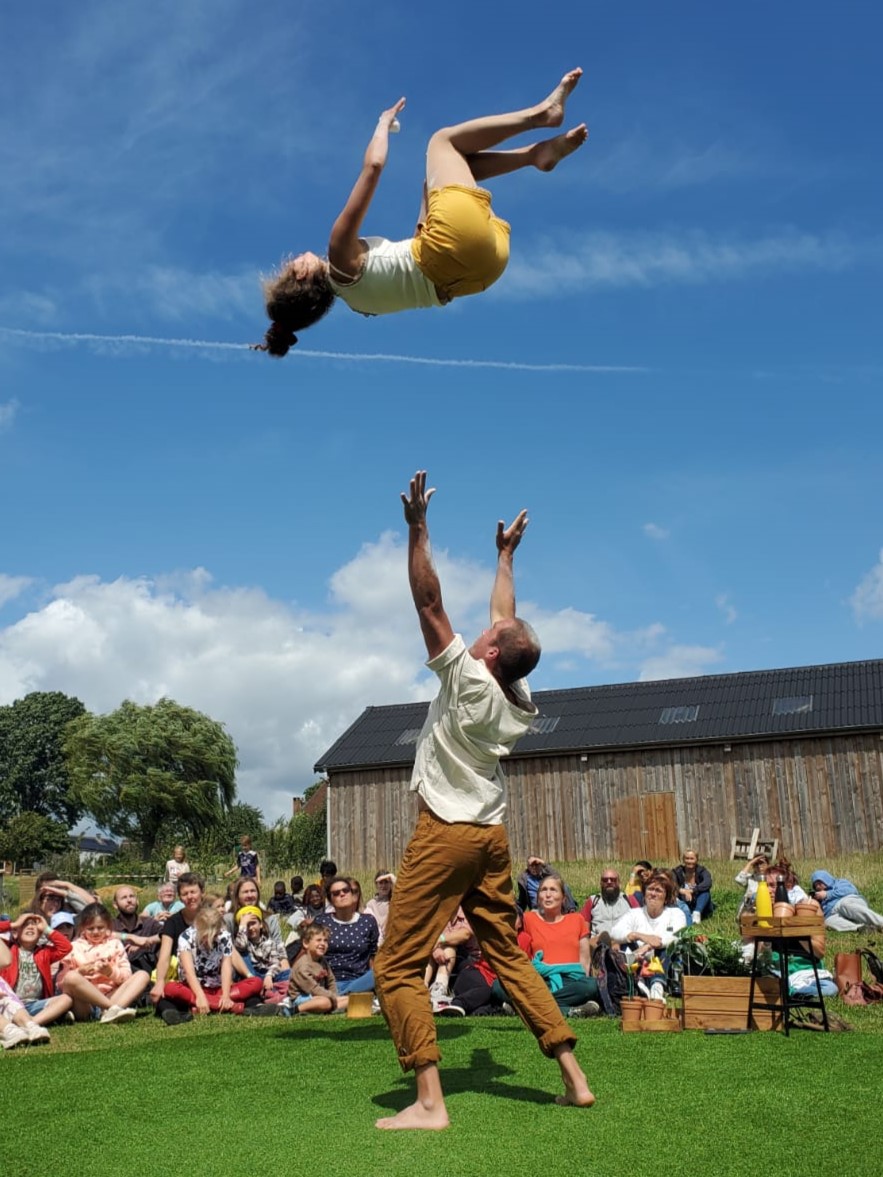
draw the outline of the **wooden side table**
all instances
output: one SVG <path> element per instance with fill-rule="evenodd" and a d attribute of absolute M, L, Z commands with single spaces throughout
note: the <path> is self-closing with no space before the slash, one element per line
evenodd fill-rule
<path fill-rule="evenodd" d="M 830 1032 L 818 970 L 818 960 L 812 948 L 811 938 L 824 933 L 824 921 L 822 915 L 796 916 L 787 918 L 771 917 L 761 920 L 755 914 L 741 916 L 741 929 L 743 938 L 752 940 L 754 949 L 752 961 L 747 1022 L 747 1027 L 751 1029 L 757 973 L 758 951 L 760 943 L 769 943 L 780 958 L 779 1002 L 772 1006 L 765 1006 L 782 1012 L 784 1034 L 788 1036 L 790 1028 L 803 1028 L 799 1021 L 792 1021 L 790 1013 L 793 1008 L 811 1008 L 821 1010 L 824 1032 Z M 790 992 L 788 967 L 791 956 L 797 953 L 808 960 L 813 971 L 817 997 L 793 996 Z"/>

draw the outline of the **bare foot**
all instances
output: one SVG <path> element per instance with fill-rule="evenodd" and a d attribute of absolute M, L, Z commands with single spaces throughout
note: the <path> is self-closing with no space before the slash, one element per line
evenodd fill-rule
<path fill-rule="evenodd" d="M 426 1108 L 419 1100 L 394 1116 L 378 1119 L 375 1124 L 376 1128 L 394 1130 L 412 1129 L 429 1130 L 441 1130 L 449 1126 L 449 1121 L 444 1103 L 434 1105 L 432 1108 Z"/>
<path fill-rule="evenodd" d="M 590 1090 L 585 1080 L 581 1081 L 571 1082 L 565 1079 L 565 1093 L 555 1097 L 555 1102 L 560 1106 L 591 1107 L 595 1101 L 595 1096 Z"/>
<path fill-rule="evenodd" d="M 581 124 L 563 134 L 535 145 L 533 163 L 537 169 L 547 172 L 553 170 L 561 160 L 578 149 L 588 140 L 588 130 L 585 124 Z"/>
<path fill-rule="evenodd" d="M 569 96 L 578 83 L 582 75 L 582 69 L 578 67 L 564 75 L 560 83 L 544 102 L 540 103 L 536 109 L 534 117 L 534 126 L 542 126 L 557 127 L 563 123 L 566 103 Z"/>

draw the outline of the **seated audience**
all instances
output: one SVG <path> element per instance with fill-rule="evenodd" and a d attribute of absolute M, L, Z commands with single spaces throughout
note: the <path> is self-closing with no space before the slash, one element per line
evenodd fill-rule
<path fill-rule="evenodd" d="M 237 932 L 233 942 L 248 972 L 262 979 L 261 1001 L 273 1005 L 279 1005 L 288 994 L 289 968 L 285 950 L 280 940 L 272 934 L 259 908 L 247 905 L 236 913 Z"/>
<path fill-rule="evenodd" d="M 450 989 L 451 979 L 462 965 L 476 961 L 480 955 L 480 948 L 462 908 L 459 907 L 438 938 L 425 971 L 424 982 L 429 990 L 433 1011 L 438 1012 L 439 1006 L 449 1004 L 452 996 Z"/>
<path fill-rule="evenodd" d="M 338 994 L 335 976 L 326 958 L 329 941 L 328 929 L 321 923 L 312 923 L 303 928 L 303 952 L 292 967 L 289 985 L 289 1005 L 292 1013 L 327 1013 L 337 1009 L 347 1009 L 348 998 Z"/>
<path fill-rule="evenodd" d="M 383 869 L 374 874 L 375 894 L 365 905 L 365 912 L 374 916 L 378 924 L 379 932 L 379 946 L 383 943 L 393 888 L 396 880 L 394 874 Z"/>
<path fill-rule="evenodd" d="M 811 877 L 813 897 L 821 905 L 826 927 L 843 932 L 855 932 L 867 927 L 879 931 L 883 930 L 883 916 L 871 909 L 867 901 L 850 881 L 844 878 L 836 878 L 824 870 L 816 870 Z"/>
<path fill-rule="evenodd" d="M 53 968 L 71 952 L 70 940 L 62 933 L 50 929 L 42 914 L 24 910 L 9 926 L 9 965 L 0 968 L 0 975 L 21 1002 L 29 1019 L 42 1026 L 48 1025 L 62 1017 L 71 1009 L 72 1001 L 69 996 L 56 995 Z"/>
<path fill-rule="evenodd" d="M 286 893 L 284 881 L 277 881 L 274 885 L 274 890 L 273 895 L 268 904 L 269 911 L 274 914 L 282 916 L 287 916 L 293 914 L 295 907 L 295 901 L 292 895 Z"/>
<path fill-rule="evenodd" d="M 71 911 L 76 914 L 82 911 L 86 905 L 95 902 L 95 895 L 75 884 L 54 878 L 52 872 L 44 872 L 35 879 L 35 898 L 32 910 L 39 910 L 48 922 L 57 911 L 64 910 Z"/>
<path fill-rule="evenodd" d="M 180 877 L 177 884 L 177 894 L 183 905 L 182 909 L 166 920 L 162 927 L 158 960 L 155 974 L 156 980 L 150 992 L 150 997 L 156 1008 L 156 1016 L 161 1018 L 168 1025 L 175 1025 L 191 1020 L 192 1016 L 189 1010 L 183 1010 L 165 996 L 165 988 L 169 975 L 172 959 L 176 954 L 179 938 L 193 923 L 204 901 L 205 883 L 201 876 L 191 872 Z"/>
<path fill-rule="evenodd" d="M 329 930 L 329 942 L 326 959 L 336 978 L 338 992 L 341 996 L 356 992 L 368 992 L 374 989 L 373 963 L 379 941 L 379 928 L 373 916 L 359 912 L 352 888 L 347 878 L 336 876 L 329 884 L 327 892 L 333 911 L 317 918 Z"/>
<path fill-rule="evenodd" d="M 163 924 L 172 915 L 181 910 L 183 905 L 177 896 L 176 884 L 171 882 L 163 882 L 157 889 L 157 899 L 145 906 L 143 914 Z"/>
<path fill-rule="evenodd" d="M 150 975 L 156 966 L 159 950 L 161 925 L 158 921 L 138 913 L 138 896 L 134 889 L 126 884 L 117 888 L 114 894 L 114 904 L 117 912 L 113 919 L 113 928 L 123 942 L 133 972 L 141 970 Z"/>
<path fill-rule="evenodd" d="M 178 980 L 165 984 L 165 997 L 178 1006 L 201 1015 L 212 1012 L 242 1014 L 246 1001 L 259 995 L 263 985 L 261 978 L 253 976 L 233 982 L 233 943 L 222 914 L 215 905 L 203 903 L 196 913 L 193 922 L 179 937 L 177 947 L 179 966 Z"/>
<path fill-rule="evenodd" d="M 580 913 L 590 928 L 590 944 L 593 949 L 597 945 L 599 935 L 604 933 L 610 934 L 615 923 L 631 908 L 639 905 L 637 900 L 626 895 L 621 889 L 619 873 L 613 868 L 609 867 L 602 869 L 600 879 L 600 891 L 588 898 Z"/>
<path fill-rule="evenodd" d="M 561 1011 L 567 1016 L 593 1016 L 600 1012 L 598 983 L 589 974 L 591 959 L 588 923 L 579 913 L 564 911 L 566 888 L 558 873 L 551 872 L 543 878 L 537 893 L 537 910 L 525 912 L 523 928 L 529 956 L 547 984 Z"/>
<path fill-rule="evenodd" d="M 755 907 L 757 884 L 766 878 L 766 872 L 770 865 L 769 856 L 765 853 L 759 853 L 747 862 L 745 867 L 735 875 L 735 882 L 745 889 L 737 914 L 738 917 L 745 912 L 753 912 Z"/>
<path fill-rule="evenodd" d="M 646 860 L 638 860 L 633 867 L 628 878 L 625 889 L 626 896 L 638 898 L 639 905 L 643 903 L 643 887 L 652 874 L 654 869 L 651 863 Z"/>
<path fill-rule="evenodd" d="M 235 913 L 245 906 L 256 906 L 262 911 L 262 917 L 266 920 L 272 934 L 281 939 L 281 927 L 278 915 L 270 913 L 261 900 L 260 887 L 256 879 L 243 876 L 236 880 L 232 886 L 231 897 L 225 904 L 227 914 L 226 921 L 228 930 L 233 936 L 236 932 Z"/>
<path fill-rule="evenodd" d="M 149 986 L 150 978 L 144 971 L 133 972 L 123 944 L 114 934 L 110 913 L 101 903 L 93 903 L 86 906 L 78 917 L 75 936 L 71 946 L 71 952 L 65 962 L 66 970 L 62 986 L 64 993 L 71 998 L 74 1016 L 79 1022 L 93 1019 L 93 1007 L 101 1010 L 100 1020 L 103 1024 L 134 1019 L 136 1015 L 133 1005 Z"/>
<path fill-rule="evenodd" d="M 302 904 L 303 900 L 302 894 L 304 886 L 304 880 L 302 876 L 298 875 L 290 878 L 290 892 L 295 905 Z"/>
<path fill-rule="evenodd" d="M 364 908 L 364 904 L 360 882 L 355 877 L 348 877 L 347 880 L 350 885 L 353 897 L 353 902 L 355 903 L 357 911 L 362 912 Z"/>
<path fill-rule="evenodd" d="M 711 899 L 712 876 L 705 866 L 699 863 L 697 851 L 689 849 L 684 851 L 681 864 L 673 868 L 678 888 L 677 894 L 687 905 L 691 913 L 693 923 L 700 923 L 702 918 L 710 916 L 713 910 Z"/>
<path fill-rule="evenodd" d="M 517 882 L 517 889 L 516 902 L 523 912 L 537 909 L 537 897 L 540 884 L 545 878 L 555 873 L 549 865 L 542 859 L 536 856 L 531 856 L 527 859 L 526 870 L 519 875 Z M 577 911 L 577 905 L 570 890 L 565 886 L 564 912 L 569 913 Z"/>
<path fill-rule="evenodd" d="M 658 868 L 652 873 L 664 875 L 668 880 L 671 886 L 673 897 L 672 904 L 680 909 L 684 915 L 687 927 L 693 923 L 693 914 L 687 903 L 682 899 L 678 893 L 678 886 L 676 877 L 673 870 L 666 868 Z"/>
<path fill-rule="evenodd" d="M 26 1044 L 38 1044 L 50 1040 L 49 1032 L 29 1015 L 24 1005 L 7 982 L 0 976 L 0 1044 L 5 1051 Z M 10 947 L 4 940 L 0 939 L 0 972 L 4 972 L 11 966 L 12 958 Z"/>
<path fill-rule="evenodd" d="M 328 900 L 328 890 L 332 881 L 337 877 L 338 869 L 336 863 L 330 860 L 325 860 L 320 863 L 319 870 L 319 877 L 316 884 L 321 888 L 324 898 L 329 905 L 327 909 L 330 910 L 330 904 Z"/>
<path fill-rule="evenodd" d="M 638 987 L 641 992 L 655 1000 L 664 1000 L 666 987 L 665 974 L 665 955 L 663 951 L 686 924 L 684 913 L 674 904 L 674 894 L 671 882 L 663 873 L 657 872 L 650 876 L 644 886 L 644 906 L 628 911 L 613 928 L 611 935 L 614 942 L 628 946 L 638 965 Z"/>

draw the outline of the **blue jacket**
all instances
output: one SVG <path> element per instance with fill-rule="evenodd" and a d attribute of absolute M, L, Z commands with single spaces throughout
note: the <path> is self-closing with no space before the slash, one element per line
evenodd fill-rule
<path fill-rule="evenodd" d="M 856 887 L 846 879 L 836 879 L 829 873 L 823 870 L 817 870 L 811 876 L 811 885 L 820 880 L 827 889 L 827 895 L 822 904 L 823 913 L 826 917 L 831 915 L 837 903 L 843 898 L 850 895 L 858 895 L 859 893 Z"/>

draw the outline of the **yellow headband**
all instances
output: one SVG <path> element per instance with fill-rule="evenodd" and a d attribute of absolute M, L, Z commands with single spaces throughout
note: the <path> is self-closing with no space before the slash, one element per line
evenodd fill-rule
<path fill-rule="evenodd" d="M 246 915 L 252 915 L 259 920 L 263 921 L 263 914 L 257 906 L 251 905 L 247 905 L 240 908 L 236 914 L 236 920 L 238 924 Z"/>

